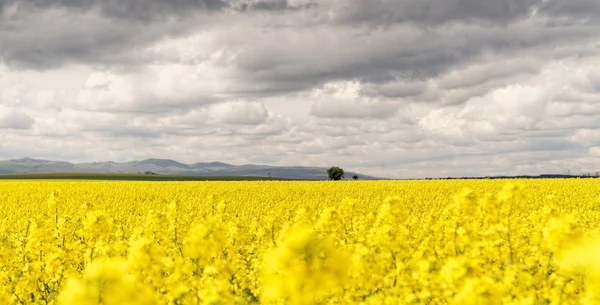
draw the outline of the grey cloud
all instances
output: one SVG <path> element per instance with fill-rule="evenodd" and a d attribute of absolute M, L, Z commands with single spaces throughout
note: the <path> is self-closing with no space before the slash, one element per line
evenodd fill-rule
<path fill-rule="evenodd" d="M 266 108 L 261 103 L 231 102 L 226 102 L 193 109 L 178 114 L 174 113 L 166 113 L 162 114 L 150 113 L 145 114 L 148 116 L 144 121 L 146 126 L 155 130 L 159 130 L 164 134 L 183 136 L 220 136 L 251 135 L 266 136 L 279 134 L 289 128 L 289 121 L 275 116 L 270 116 Z"/>
<path fill-rule="evenodd" d="M 339 102 L 325 103 L 318 102 L 312 105 L 310 113 L 315 116 L 322 118 L 344 118 L 348 119 L 367 118 L 387 118 L 395 115 L 398 110 L 398 106 L 393 104 L 383 103 L 347 103 Z"/>
<path fill-rule="evenodd" d="M 130 116 L 122 114 L 109 113 L 85 111 L 74 111 L 61 116 L 73 124 L 71 127 L 79 132 L 80 136 L 92 133 L 98 136 L 109 138 L 119 138 L 123 137 L 138 138 L 155 138 L 160 137 L 162 133 L 158 126 L 151 124 L 153 118 L 149 117 L 142 117 Z"/>
<path fill-rule="evenodd" d="M 311 2 L 294 5 L 285 0 L 171 0 L 167 1 L 155 0 L 128 0 L 112 1 L 88 0 L 4 0 L 1 7 L 5 8 L 12 5 L 16 5 L 24 7 L 28 9 L 36 9 L 40 10 L 60 8 L 81 12 L 98 11 L 108 17 L 116 19 L 134 19 L 142 21 L 161 20 L 167 20 L 173 18 L 183 18 L 188 17 L 197 12 L 215 12 L 222 11 L 226 9 L 233 9 L 238 11 L 257 10 L 275 10 L 298 9 L 310 7 L 315 4 Z"/>
<path fill-rule="evenodd" d="M 216 122 L 229 124 L 256 125 L 262 123 L 269 115 L 267 110 L 262 103 L 234 102 L 226 102 L 212 105 L 209 109 L 209 119 L 210 119 Z"/>
<path fill-rule="evenodd" d="M 99 134 L 108 140 L 116 137 L 121 138 L 135 138 L 139 139 L 150 138 L 159 138 L 163 133 L 159 130 L 149 128 L 145 126 L 132 126 L 126 123 L 122 125 L 104 125 L 89 127 L 85 127 L 81 129 L 82 132 Z"/>
<path fill-rule="evenodd" d="M 544 137 L 537 137 L 535 138 L 531 138 L 521 141 L 517 140 L 503 143 L 497 148 L 491 149 L 490 153 L 502 154 L 503 153 L 529 152 L 546 151 L 556 152 L 563 151 L 569 151 L 574 152 L 582 148 L 579 144 L 574 143 L 565 138 L 553 137 L 548 138 Z"/>
<path fill-rule="evenodd" d="M 235 131 L 236 134 L 245 135 L 250 135 L 263 137 L 280 135 L 286 132 L 291 128 L 292 124 L 290 120 L 280 117 L 269 117 L 264 120 L 261 124 L 244 128 L 241 128 Z"/>
<path fill-rule="evenodd" d="M 319 133 L 324 134 L 331 137 L 342 137 L 354 135 L 362 133 L 359 126 L 355 122 L 351 121 L 347 121 L 341 122 L 339 120 L 331 119 L 322 119 L 318 121 L 311 124 L 307 124 L 299 130 L 307 134 L 314 134 Z"/>
<path fill-rule="evenodd" d="M 496 61 L 492 59 L 483 64 L 479 65 L 473 63 L 469 66 L 462 69 L 456 69 L 442 76 L 436 80 L 436 84 L 443 89 L 454 89 L 477 86 L 483 83 L 498 79 L 502 79 L 514 76 L 523 73 L 532 74 L 539 71 L 540 65 L 535 59 L 521 58 L 515 58 L 517 59 Z"/>
<path fill-rule="evenodd" d="M 471 22 L 485 24 L 504 24 L 528 18 L 534 15 L 543 15 L 553 18 L 549 23 L 571 22 L 575 19 L 593 18 L 597 20 L 600 16 L 600 3 L 595 0 L 489 0 L 426 0 L 422 1 L 402 0 L 351 0 L 349 5 L 341 5 L 342 1 L 331 0 L 330 5 L 333 12 L 329 14 L 334 22 L 354 24 L 358 22 L 377 26 L 398 23 L 413 23 L 419 25 L 433 26 L 458 22 Z M 556 17 L 566 17 L 572 19 L 559 21 L 554 19 Z"/>
<path fill-rule="evenodd" d="M 505 56 L 519 56 L 543 51 L 548 46 L 571 44 L 594 37 L 591 25 L 568 25 L 549 28 L 542 21 L 518 20 L 507 25 L 482 27 L 462 19 L 447 28 L 398 24 L 386 29 L 374 29 L 326 24 L 315 25 L 313 29 L 304 27 L 299 14 L 290 14 L 288 25 L 280 25 L 284 21 L 273 15 L 263 19 L 256 16 L 202 15 L 197 18 L 165 21 L 145 24 L 124 19 L 115 21 L 95 15 L 91 11 L 84 14 L 69 14 L 53 7 L 45 11 L 23 15 L 25 23 L 7 21 L 12 31 L 0 33 L 0 40 L 9 42 L 0 48 L 4 62 L 22 67 L 49 68 L 70 63 L 87 63 L 118 66 L 131 68 L 160 60 L 160 56 L 138 50 L 166 37 L 182 37 L 206 26 L 218 37 L 216 41 L 225 50 L 235 50 L 236 57 L 228 66 L 228 75 L 232 75 L 236 85 L 228 88 L 226 93 L 259 97 L 302 91 L 329 81 L 355 79 L 374 84 L 369 93 L 392 97 L 412 96 L 420 91 L 425 81 L 461 65 L 469 65 L 472 60 L 491 50 L 497 50 L 486 61 Z M 370 1 L 350 1 L 347 9 L 361 11 L 382 10 L 404 14 L 421 11 L 428 5 L 440 5 L 439 11 L 454 10 L 479 16 L 496 15 L 484 12 L 497 10 L 496 5 L 517 8 L 532 6 L 524 1 L 485 1 L 477 5 L 471 1 L 445 1 L 443 5 L 434 0 L 427 3 L 400 1 Z M 502 65 L 497 70 L 491 69 L 471 72 L 462 79 L 468 84 L 476 84 L 479 72 L 498 77 L 510 78 L 511 69 Z M 231 18 L 233 23 L 251 24 L 255 20 L 266 20 L 261 27 L 249 27 L 231 32 L 223 18 Z M 336 7 L 340 3 L 333 1 L 318 3 L 314 10 L 325 13 L 331 6 Z M 393 84 L 377 85 L 391 80 L 416 84 L 412 87 L 397 88 Z M 293 1 L 266 1 L 272 3 L 295 5 Z M 473 11 L 462 11 L 457 8 L 474 5 Z M 187 7 L 183 1 L 174 3 L 172 7 Z M 38 34 L 43 26 L 44 38 Z M 63 7 L 68 7 L 72 2 L 65 2 Z M 37 41 L 37 46 L 32 46 L 30 41 Z M 530 70 L 536 68 L 525 65 Z"/>
<path fill-rule="evenodd" d="M 32 117 L 27 114 L 21 112 L 15 111 L 10 112 L 0 116 L 0 129 L 30 129 L 36 121 Z"/>
<path fill-rule="evenodd" d="M 414 144 L 419 142 L 427 138 L 425 133 L 421 130 L 416 128 L 411 128 L 409 129 L 404 129 L 394 130 L 383 134 L 375 138 L 379 141 L 398 144 L 398 143 L 409 144 Z"/>
<path fill-rule="evenodd" d="M 396 114 L 395 116 L 382 120 L 342 120 L 334 118 L 326 118 L 315 121 L 296 129 L 308 135 L 321 134 L 331 137 L 346 137 L 360 135 L 372 139 L 372 143 L 392 135 L 398 135 L 401 133 L 410 133 L 414 136 L 423 133 L 416 128 L 414 123 L 406 118 L 401 114 Z M 406 141 L 398 139 L 397 145 L 401 145 L 405 142 L 413 142 L 411 139 Z"/>
<path fill-rule="evenodd" d="M 376 96 L 378 95 L 390 98 L 402 98 L 411 97 L 419 95 L 423 93 L 427 90 L 427 83 L 422 81 L 412 81 L 408 80 L 396 79 L 396 80 L 383 83 L 367 83 L 362 91 L 365 95 L 372 96 Z"/>
<path fill-rule="evenodd" d="M 513 75 L 504 79 L 490 79 L 483 77 L 481 83 L 467 87 L 449 90 L 437 90 L 433 88 L 431 92 L 427 92 L 432 95 L 429 98 L 435 97 L 435 100 L 446 106 L 457 105 L 463 104 L 472 98 L 482 96 L 488 93 L 494 89 L 505 87 L 505 86 L 516 83 L 520 80 L 527 78 L 527 71 L 520 72 L 517 72 Z"/>
<path fill-rule="evenodd" d="M 39 136 L 52 137 L 81 137 L 87 134 L 92 134 L 106 138 L 119 138 L 123 137 L 136 138 L 158 138 L 169 135 L 184 136 L 201 136 L 224 137 L 239 135 L 253 135 L 262 137 L 280 134 L 289 128 L 289 121 L 275 116 L 271 118 L 264 106 L 259 103 L 227 102 L 185 110 L 185 108 L 180 109 L 180 113 L 164 112 L 127 112 L 79 110 L 70 109 L 59 112 L 46 112 L 46 116 L 52 115 L 54 119 L 43 119 L 34 133 Z"/>
<path fill-rule="evenodd" d="M 242 11 L 255 10 L 294 10 L 310 8 L 318 5 L 317 1 L 311 0 L 296 1 L 282 0 L 230 0 L 228 6 L 236 10 Z"/>
<path fill-rule="evenodd" d="M 59 7 L 82 11 L 87 11 L 97 9 L 109 16 L 117 17 L 136 18 L 144 19 L 183 13 L 195 10 L 216 10 L 221 9 L 226 6 L 226 2 L 219 0 L 172 0 L 167 2 L 163 1 L 147 0 L 105 1 L 89 0 L 61 0 L 57 1 L 53 0 L 8 0 L 10 2 L 39 9 L 46 9 Z"/>
<path fill-rule="evenodd" d="M 399 151 L 394 154 L 398 157 L 389 161 L 389 165 L 409 165 L 421 162 L 434 163 L 438 163 L 436 161 L 448 163 L 451 160 L 460 160 L 466 162 L 469 160 L 482 159 L 487 163 L 496 158 L 507 159 L 507 165 L 522 164 L 526 164 L 538 161 L 556 160 L 562 158 L 577 157 L 585 153 L 586 149 L 578 145 L 574 145 L 561 139 L 551 138 L 552 139 L 541 138 L 535 140 L 522 142 L 517 140 L 503 142 L 492 145 L 485 145 L 475 148 L 456 150 L 456 147 L 441 144 L 428 148 L 419 148 L 420 154 L 412 154 L 406 151 Z M 384 154 L 384 148 L 374 156 L 376 160 L 379 155 Z M 556 154 L 557 158 L 553 158 L 552 154 Z M 383 157 L 381 159 L 387 159 Z"/>
<path fill-rule="evenodd" d="M 569 56 L 573 54 L 556 54 L 552 51 L 558 46 L 584 43 L 595 39 L 598 27 L 590 25 L 579 25 L 551 28 L 538 21 L 528 20 L 501 26 L 482 27 L 478 25 L 459 24 L 445 28 L 417 28 L 401 25 L 385 30 L 373 31 L 363 36 L 356 36 L 361 30 L 346 28 L 329 28 L 330 31 L 300 31 L 293 34 L 297 39 L 291 40 L 283 35 L 288 31 L 281 30 L 268 33 L 248 33 L 258 42 L 252 46 L 240 45 L 240 53 L 236 60 L 237 67 L 242 75 L 252 75 L 253 82 L 267 93 L 286 84 L 293 84 L 288 90 L 297 91 L 316 86 L 325 82 L 343 79 L 358 79 L 368 83 L 387 82 L 391 79 L 398 79 L 397 75 L 406 82 L 423 81 L 437 77 L 457 67 L 467 66 L 484 55 L 483 61 L 501 63 L 507 59 L 517 57 L 541 56 L 545 59 L 552 59 L 558 56 Z M 488 77 L 485 72 L 490 72 L 491 78 L 509 79 L 512 72 L 521 73 L 534 72 L 538 67 L 533 63 L 524 63 L 520 70 L 517 62 L 506 67 L 490 67 L 468 73 L 462 85 L 455 81 L 456 85 L 462 86 L 477 83 L 477 77 Z M 413 94 L 415 89 L 411 90 L 381 87 L 381 95 L 394 95 Z M 276 45 L 271 41 L 282 41 Z M 448 79 L 447 85 L 452 85 Z"/>
<path fill-rule="evenodd" d="M 600 17 L 600 2 L 593 0 L 550 0 L 548 1 L 543 1 L 539 5 L 539 11 L 543 13 L 555 16 L 559 16 L 577 18 L 592 18 L 598 20 Z"/>
<path fill-rule="evenodd" d="M 63 10 L 53 9 L 48 11 L 23 13 L 17 17 L 4 20 L 0 20 L 0 25 L 3 29 L 0 33 L 0 60 L 17 68 L 47 69 L 72 63 L 98 63 L 118 66 L 126 62 L 128 68 L 141 62 L 145 63 L 151 60 L 131 51 L 133 46 L 141 46 L 152 42 L 162 37 L 185 32 L 186 22 L 174 22 L 162 24 L 152 24 L 146 25 L 125 20 L 113 21 L 91 13 L 77 14 Z"/>
<path fill-rule="evenodd" d="M 352 0 L 350 5 L 338 7 L 334 5 L 343 1 L 333 1 L 335 10 L 332 18 L 340 22 L 349 23 L 361 22 L 375 24 L 386 24 L 408 22 L 420 24 L 440 24 L 452 21 L 472 21 L 500 23 L 504 24 L 509 21 L 529 16 L 536 5 L 542 1 L 538 0 L 425 0 L 421 1 L 403 0 Z"/>
<path fill-rule="evenodd" d="M 520 58 L 505 61 L 499 58 L 491 59 L 484 64 L 472 63 L 458 66 L 446 73 L 441 74 L 437 77 L 432 77 L 428 82 L 397 78 L 391 81 L 379 83 L 366 83 L 362 91 L 365 95 L 374 96 L 380 96 L 395 99 L 401 99 L 409 101 L 419 101 L 436 102 L 446 105 L 461 105 L 471 98 L 483 95 L 496 88 L 500 88 L 526 79 L 539 72 L 540 66 L 538 61 L 524 57 Z"/>

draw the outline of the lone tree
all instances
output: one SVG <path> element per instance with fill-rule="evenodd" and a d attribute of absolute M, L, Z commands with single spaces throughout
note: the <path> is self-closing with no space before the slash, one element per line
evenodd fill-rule
<path fill-rule="evenodd" d="M 352 178 L 352 179 L 357 180 L 358 180 L 359 177 L 357 175 L 353 175 Z"/>
<path fill-rule="evenodd" d="M 344 171 L 342 168 L 338 167 L 331 167 L 327 172 L 330 180 L 340 180 L 344 178 Z"/>

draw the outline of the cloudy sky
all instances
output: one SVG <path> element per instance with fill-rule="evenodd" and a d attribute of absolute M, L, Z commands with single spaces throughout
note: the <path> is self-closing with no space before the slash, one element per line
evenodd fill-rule
<path fill-rule="evenodd" d="M 0 159 L 27 157 L 72 161 L 129 161 L 153 157 L 174 159 L 182 162 L 217 161 L 239 164 L 338 166 L 368 174 L 390 177 L 407 177 L 594 172 L 600 169 L 600 0 L 116 0 L 0 0 Z"/>

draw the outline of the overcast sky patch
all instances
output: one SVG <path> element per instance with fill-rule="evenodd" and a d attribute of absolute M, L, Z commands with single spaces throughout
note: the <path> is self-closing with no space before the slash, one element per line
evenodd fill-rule
<path fill-rule="evenodd" d="M 171 158 L 183 162 L 219 161 L 236 164 L 259 162 L 276 165 L 339 166 L 367 174 L 398 178 L 413 177 L 595 172 L 600 169 L 600 6 L 597 0 L 423 0 L 174 0 L 75 1 L 9 0 L 0 2 L 0 159 L 30 157 L 78 161 L 125 161 L 149 158 Z"/>

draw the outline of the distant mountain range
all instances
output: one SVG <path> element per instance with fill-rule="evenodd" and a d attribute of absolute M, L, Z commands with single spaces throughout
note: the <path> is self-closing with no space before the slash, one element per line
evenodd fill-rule
<path fill-rule="evenodd" d="M 160 174 L 199 176 L 255 176 L 291 179 L 328 179 L 327 168 L 295 166 L 278 166 L 256 165 L 251 164 L 238 166 L 220 162 L 201 162 L 190 164 L 186 164 L 167 159 L 148 159 L 140 161 L 122 162 L 109 161 L 105 162 L 75 163 L 60 161 L 43 160 L 28 158 L 21 158 L 12 160 L 0 161 L 0 174 L 39 173 L 64 172 L 113 173 L 144 173 L 148 172 Z M 349 171 L 345 171 L 345 178 L 350 180 L 353 175 L 358 175 L 360 180 L 376 180 L 383 179 Z"/>

